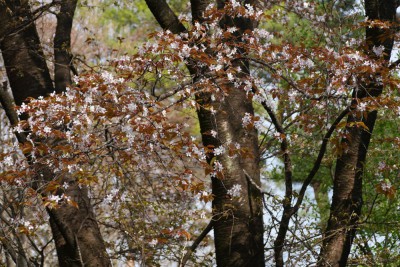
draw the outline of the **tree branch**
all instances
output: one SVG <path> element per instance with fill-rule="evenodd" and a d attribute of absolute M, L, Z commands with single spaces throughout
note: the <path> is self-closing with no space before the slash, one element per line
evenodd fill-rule
<path fill-rule="evenodd" d="M 400 63 L 400 58 L 390 64 L 388 68 L 390 69 L 388 70 L 391 70 L 397 67 Z"/>
<path fill-rule="evenodd" d="M 4 228 L 0 228 L 0 232 L 4 238 L 1 239 L 1 243 L 4 248 L 6 254 L 10 255 L 10 256 L 14 263 L 17 263 L 17 253 L 10 242 L 7 240 L 9 239 L 5 237 L 10 234 L 6 234 L 3 229 Z"/>
<path fill-rule="evenodd" d="M 287 149 L 288 147 L 287 140 L 284 136 L 281 145 L 281 149 L 284 154 L 285 180 L 285 197 L 283 205 L 284 209 L 281 220 L 277 238 L 274 244 L 275 246 L 275 258 L 277 266 L 283 266 L 283 260 L 281 255 L 286 234 L 289 227 L 290 218 L 297 212 L 301 204 L 308 186 L 309 185 L 319 169 L 323 158 L 330 138 L 337 126 L 346 115 L 350 112 L 351 108 L 348 107 L 340 113 L 327 132 L 324 137 L 322 143 L 319 153 L 311 171 L 305 180 L 300 191 L 295 205 L 291 208 L 292 190 L 292 174 L 290 158 Z M 284 129 L 271 108 L 270 108 L 264 100 L 261 104 L 267 112 L 272 122 L 276 129 L 281 135 L 285 135 Z"/>
<path fill-rule="evenodd" d="M 326 151 L 327 145 L 331 136 L 336 128 L 337 126 L 346 115 L 350 112 L 351 108 L 347 107 L 346 109 L 342 111 L 333 123 L 325 135 L 322 142 L 319 153 L 311 171 L 303 183 L 302 187 L 299 193 L 296 204 L 294 206 L 293 211 L 292 209 L 293 214 L 296 213 L 300 206 L 304 197 L 307 188 L 318 171 L 321 163 Z"/>
<path fill-rule="evenodd" d="M 289 224 L 292 214 L 292 208 L 291 204 L 293 192 L 292 183 L 292 168 L 291 159 L 288 150 L 288 144 L 284 129 L 273 111 L 268 105 L 265 100 L 261 104 L 267 112 L 271 120 L 277 131 L 277 132 L 281 134 L 281 150 L 283 154 L 284 161 L 285 183 L 285 196 L 283 202 L 283 208 L 284 208 L 280 222 L 278 234 L 274 242 L 274 254 L 276 266 L 284 266 L 283 257 L 283 248 L 285 240 L 286 235 L 289 228 Z"/>
<path fill-rule="evenodd" d="M 292 168 L 291 159 L 288 150 L 288 144 L 284 129 L 273 111 L 268 105 L 266 101 L 262 101 L 262 105 L 267 112 L 270 118 L 272 123 L 275 127 L 278 133 L 281 134 L 281 150 L 283 154 L 284 161 L 285 177 L 285 185 L 286 189 L 285 196 L 285 202 L 289 202 L 283 205 L 290 205 L 291 200 L 292 196 Z"/>
<path fill-rule="evenodd" d="M 5 112 L 5 113 L 13 127 L 17 125 L 19 121 L 17 113 L 15 109 L 15 106 L 14 101 L 12 97 L 7 91 L 7 82 L 3 82 L 3 83 L 0 89 L 0 102 Z M 19 143 L 23 143 L 27 140 L 25 134 L 17 132 L 15 132 L 15 134 Z"/>
<path fill-rule="evenodd" d="M 192 254 L 197 248 L 198 246 L 205 237 L 211 230 L 212 229 L 214 224 L 214 220 L 212 218 L 211 220 L 204 230 L 202 232 L 196 239 L 190 247 L 189 249 L 184 256 L 180 264 L 179 265 L 180 267 L 184 267 Z"/>
<path fill-rule="evenodd" d="M 152 13 L 161 27 L 165 30 L 170 30 L 171 32 L 176 34 L 179 33 L 186 31 L 186 29 L 182 23 L 180 22 L 178 18 L 165 0 L 146 0 L 146 3 Z"/>

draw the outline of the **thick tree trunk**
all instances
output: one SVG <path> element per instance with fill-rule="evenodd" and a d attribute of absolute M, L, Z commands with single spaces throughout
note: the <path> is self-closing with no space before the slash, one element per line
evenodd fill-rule
<path fill-rule="evenodd" d="M 0 1 L 0 22 L 1 26 L 0 35 L 0 46 L 10 84 L 16 104 L 20 105 L 29 97 L 35 97 L 44 96 L 54 91 L 53 85 L 30 9 L 29 4 L 25 1 L 14 1 L 10 3 L 6 1 Z M 78 203 L 79 209 L 68 205 L 62 205 L 59 209 L 48 210 L 52 230 L 59 259 L 60 266 L 112 266 L 107 256 L 103 240 L 88 197 L 85 187 L 80 188 L 75 181 L 67 177 L 63 177 L 71 185 L 65 193 Z M 69 68 L 70 58 L 67 53 L 70 47 L 69 35 L 71 30 L 73 12 L 77 2 L 65 0 L 62 4 L 61 12 L 68 12 L 68 14 L 59 15 L 59 23 L 67 23 L 63 25 L 58 25 L 55 39 L 56 53 L 56 65 L 62 68 L 57 68 L 56 83 L 59 92 L 65 90 L 65 86 L 70 83 Z M 46 167 L 36 164 L 32 167 L 36 169 L 37 175 L 44 182 L 54 179 L 55 174 Z M 56 36 L 60 34 L 69 36 Z"/>
<path fill-rule="evenodd" d="M 213 102 L 209 94 L 204 94 L 196 96 L 201 108 L 197 110 L 202 135 L 203 145 L 207 147 L 216 147 L 236 143 L 246 150 L 247 156 L 239 155 L 231 157 L 225 153 L 215 157 L 224 166 L 223 178 L 212 177 L 213 208 L 214 234 L 217 266 L 264 266 L 263 226 L 262 211 L 262 199 L 261 192 L 255 187 L 254 182 L 260 189 L 260 176 L 258 139 L 257 130 L 245 130 L 242 124 L 242 119 L 246 113 L 254 115 L 251 99 L 246 94 L 244 90 L 234 87 L 232 83 L 223 83 L 218 85 L 226 91 L 226 95 L 221 102 Z M 250 20 L 226 17 L 221 23 L 221 27 L 234 26 L 240 29 L 236 41 L 240 41 L 240 34 L 247 30 L 252 30 L 252 24 Z M 191 1 L 193 21 L 203 22 L 201 16 L 210 1 Z M 240 198 L 233 198 L 226 192 L 235 186 L 241 186 Z M 245 73 L 249 71 L 247 61 L 236 62 Z M 209 134 L 212 130 L 217 133 L 216 139 Z M 212 113 L 206 108 L 212 106 L 216 113 Z M 223 1 L 218 1 L 219 8 L 224 6 Z M 211 163 L 212 153 L 208 157 L 208 162 Z"/>
<path fill-rule="evenodd" d="M 358 168 L 357 164 L 360 151 L 361 141 L 361 129 L 353 127 L 349 129 L 349 140 L 342 141 L 348 143 L 347 153 L 338 158 L 335 175 L 334 186 L 334 192 L 332 200 L 330 217 L 328 223 L 327 229 L 324 236 L 323 246 L 321 252 L 319 266 L 345 266 L 354 236 L 357 221 L 361 212 L 362 200 L 362 169 Z"/>
<path fill-rule="evenodd" d="M 217 262 L 217 266 L 264 266 L 263 227 L 261 193 L 254 185 L 260 186 L 260 178 L 259 157 L 257 133 L 254 129 L 250 131 L 243 130 L 242 119 L 246 113 L 254 114 L 252 104 L 243 91 L 232 86 L 228 89 L 230 94 L 219 105 L 214 119 L 216 126 L 213 130 L 217 132 L 218 142 L 223 145 L 231 143 L 236 143 L 247 150 L 248 156 L 230 157 L 226 154 L 217 156 L 217 160 L 224 165 L 223 178 L 212 177 L 213 208 L 214 233 Z M 204 111 L 198 111 L 204 146 L 214 145 L 216 143 L 204 136 L 209 134 L 209 124 L 210 118 L 205 118 Z M 238 185 L 241 187 L 240 198 L 232 198 L 226 191 Z M 207 114 L 212 117 L 215 115 Z"/>
<path fill-rule="evenodd" d="M 217 134 L 218 141 L 225 146 L 231 143 L 236 143 L 246 150 L 246 155 L 239 155 L 233 158 L 226 154 L 215 157 L 224 165 L 223 178 L 212 177 L 212 192 L 214 196 L 213 204 L 214 224 L 214 233 L 217 261 L 217 266 L 265 266 L 264 259 L 262 201 L 261 192 L 256 187 L 260 188 L 260 175 L 258 139 L 258 135 L 255 129 L 248 130 L 244 129 L 242 120 L 246 113 L 254 117 L 254 111 L 251 100 L 243 89 L 237 88 L 232 83 L 226 83 L 218 86 L 225 89 L 227 94 L 221 102 L 211 104 L 217 112 L 213 115 L 208 113 L 209 119 L 214 119 L 216 124 L 214 130 Z M 253 23 L 250 19 L 226 17 L 221 23 L 222 28 L 235 26 L 240 30 L 235 33 L 235 40 L 226 40 L 240 42 L 242 34 L 248 30 L 253 30 Z M 201 110 L 199 110 L 199 116 L 204 146 L 216 145 L 204 135 L 209 133 L 208 127 L 203 127 Z M 239 199 L 231 198 L 226 191 L 238 184 L 242 189 Z M 249 64 L 245 61 L 237 61 L 233 65 L 240 66 L 243 72 L 249 75 Z M 224 6 L 223 1 L 217 1 L 220 8 Z"/>
<path fill-rule="evenodd" d="M 58 209 L 47 210 L 50 217 L 50 224 L 55 242 L 60 267 L 103 266 L 111 266 L 100 232 L 88 195 L 86 186 L 79 186 L 73 179 L 64 179 L 64 182 L 68 183 L 69 187 L 63 192 L 78 204 L 78 208 L 72 206 L 68 204 L 64 204 Z"/>
<path fill-rule="evenodd" d="M 217 147 L 232 143 L 236 143 L 246 150 L 247 156 L 231 157 L 225 154 L 214 157 L 224 166 L 223 178 L 212 177 L 213 209 L 213 223 L 217 266 L 264 266 L 263 226 L 261 193 L 254 184 L 260 187 L 260 176 L 258 142 L 256 130 L 246 131 L 241 124 L 245 113 L 254 114 L 253 106 L 244 91 L 231 86 L 227 89 L 229 93 L 222 102 L 217 103 L 213 102 L 208 94 L 197 95 L 197 100 L 201 107 L 197 111 L 202 135 L 203 145 L 207 147 Z M 230 196 L 227 191 L 235 186 L 241 186 L 240 198 Z M 208 163 L 212 162 L 214 155 L 210 152 L 207 157 Z M 207 107 L 212 107 L 217 111 L 214 115 Z M 211 131 L 217 132 L 216 138 L 212 137 Z"/>
<path fill-rule="evenodd" d="M 371 137 L 377 116 L 377 111 L 370 111 L 366 117 L 360 118 L 355 112 L 349 115 L 348 122 L 356 122 L 361 121 L 368 127 L 368 131 L 355 127 L 348 127 L 348 137 L 341 142 L 347 144 L 347 150 L 337 160 L 330 217 L 328 223 L 325 233 L 318 266 L 346 266 L 347 261 L 351 248 L 361 213 L 362 203 L 362 179 L 368 147 Z M 366 52 L 374 58 L 373 48 L 382 45 L 385 47 L 385 61 L 389 60 L 393 44 L 393 33 L 391 30 L 367 27 L 366 34 Z M 394 0 L 387 1 L 375 0 L 365 0 L 366 15 L 369 20 L 380 19 L 378 20 L 394 21 L 395 17 L 396 5 Z M 353 94 L 353 105 L 356 106 L 359 100 L 366 96 L 373 97 L 379 97 L 384 87 L 376 81 L 380 74 L 376 73 L 374 77 L 368 82 L 364 82 L 360 86 L 361 89 Z"/>
<path fill-rule="evenodd" d="M 0 1 L 0 24 L 2 29 L 0 31 L 0 45 L 7 74 L 16 104 L 21 105 L 23 101 L 30 97 L 35 98 L 46 95 L 54 90 L 47 65 L 41 47 L 39 38 L 33 21 L 28 21 L 32 19 L 30 15 L 29 6 L 23 6 L 17 1 L 11 6 L 4 1 Z"/>

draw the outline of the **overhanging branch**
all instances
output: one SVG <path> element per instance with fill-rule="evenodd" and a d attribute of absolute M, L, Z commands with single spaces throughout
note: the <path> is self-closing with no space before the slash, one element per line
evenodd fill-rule
<path fill-rule="evenodd" d="M 165 30 L 170 30 L 171 32 L 176 34 L 179 33 L 186 31 L 186 29 L 182 23 L 181 23 L 176 15 L 165 0 L 146 0 L 146 3 L 152 13 L 161 27 Z"/>

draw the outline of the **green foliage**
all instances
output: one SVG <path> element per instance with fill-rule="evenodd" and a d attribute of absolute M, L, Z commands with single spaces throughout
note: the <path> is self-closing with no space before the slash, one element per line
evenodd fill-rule
<path fill-rule="evenodd" d="M 119 1 L 122 3 L 115 3 L 105 10 L 104 15 L 100 18 L 100 22 L 104 25 L 110 23 L 114 24 L 114 30 L 117 32 L 121 32 L 122 29 L 127 29 L 131 34 L 135 29 L 136 31 L 139 27 L 143 27 L 143 24 L 149 23 L 149 21 L 153 19 L 152 15 L 147 6 L 144 0 L 138 0 L 134 1 L 125 1 L 127 2 Z"/>

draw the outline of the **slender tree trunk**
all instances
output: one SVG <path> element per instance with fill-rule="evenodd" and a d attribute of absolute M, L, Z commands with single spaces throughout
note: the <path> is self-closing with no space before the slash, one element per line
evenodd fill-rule
<path fill-rule="evenodd" d="M 54 69 L 55 91 L 58 93 L 64 91 L 67 86 L 71 84 L 72 80 L 70 75 L 72 67 L 71 42 L 71 32 L 73 21 L 73 19 L 77 3 L 77 0 L 71 0 L 69 1 L 63 1 L 61 4 L 60 11 L 57 15 L 57 24 L 56 31 L 54 39 L 54 56 L 55 62 Z"/>
<path fill-rule="evenodd" d="M 0 35 L 0 46 L 13 95 L 16 104 L 20 105 L 29 97 L 35 97 L 44 96 L 54 91 L 53 85 L 36 29 L 30 7 L 26 0 L 10 2 L 6 1 L 0 1 L 0 22 L 1 26 Z M 78 205 L 79 209 L 69 205 L 63 205 L 57 209 L 48 210 L 50 217 L 50 223 L 58 255 L 60 266 L 111 266 L 93 210 L 88 197 L 88 193 L 85 187 L 79 187 L 74 179 L 65 176 L 60 180 L 67 182 L 70 186 L 66 192 Z M 71 81 L 69 73 L 70 59 L 69 53 L 70 47 L 70 35 L 74 10 L 76 6 L 76 1 L 65 0 L 61 2 L 61 12 L 67 13 L 58 15 L 58 23 L 55 40 L 55 46 L 56 84 L 58 92 L 62 92 Z M 35 163 L 32 167 L 36 170 L 38 182 L 46 182 L 54 179 L 56 174 L 47 167 Z M 32 177 L 32 181 L 36 179 Z"/>
<path fill-rule="evenodd" d="M 377 116 L 377 111 L 372 111 L 362 118 L 354 111 L 348 116 L 348 123 L 362 121 L 368 128 L 368 132 L 359 127 L 347 127 L 348 137 L 341 141 L 347 145 L 347 149 L 337 160 L 330 216 L 324 238 L 319 261 L 318 266 L 346 266 L 348 258 L 356 231 L 359 218 L 360 218 L 362 205 L 362 181 L 366 157 L 369 144 Z M 384 53 L 386 62 L 389 60 L 393 44 L 393 34 L 392 30 L 366 27 L 366 53 L 374 58 L 373 48 L 382 45 L 385 47 Z M 394 0 L 383 1 L 379 0 L 365 0 L 366 15 L 370 21 L 377 19 L 387 21 L 395 21 L 396 4 Z M 353 97 L 353 106 L 356 107 L 358 100 L 367 96 L 372 97 L 378 97 L 381 93 L 384 87 L 377 80 L 381 73 L 377 73 L 367 82 L 362 82 L 359 87 L 362 89 L 354 92 Z"/>

